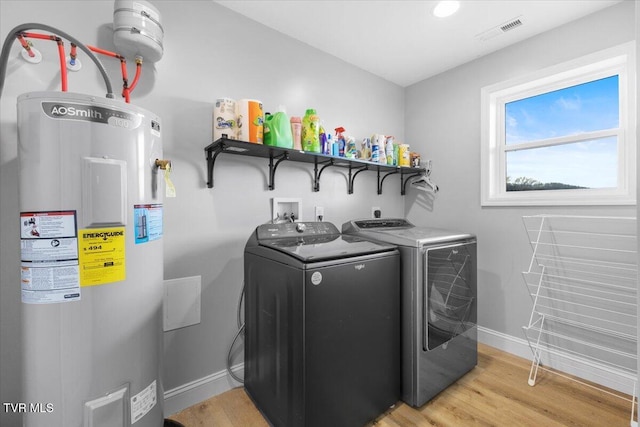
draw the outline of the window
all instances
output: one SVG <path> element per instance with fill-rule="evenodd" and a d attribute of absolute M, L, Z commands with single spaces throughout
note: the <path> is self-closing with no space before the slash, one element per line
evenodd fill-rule
<path fill-rule="evenodd" d="M 530 205 L 611 205 L 634 204 L 636 187 L 635 96 L 635 73 L 634 42 L 617 47 L 537 72 L 533 75 L 482 88 L 482 205 L 487 206 Z"/>

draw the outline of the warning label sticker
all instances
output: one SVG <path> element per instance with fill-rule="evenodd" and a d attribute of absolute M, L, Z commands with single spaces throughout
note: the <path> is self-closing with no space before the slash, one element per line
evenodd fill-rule
<path fill-rule="evenodd" d="M 156 379 L 152 383 L 143 390 L 131 398 L 131 423 L 134 424 L 151 410 L 157 404 L 157 390 Z"/>
<path fill-rule="evenodd" d="M 22 212 L 20 216 L 21 224 L 21 290 L 23 303 L 53 303 L 80 300 L 80 291 L 78 261 L 78 251 L 76 227 L 76 211 Z"/>
<path fill-rule="evenodd" d="M 110 227 L 112 228 L 90 229 L 86 229 L 80 230 L 79 239 L 80 281 L 81 286 L 89 286 L 100 285 L 125 280 L 126 276 L 125 255 L 125 227 Z"/>

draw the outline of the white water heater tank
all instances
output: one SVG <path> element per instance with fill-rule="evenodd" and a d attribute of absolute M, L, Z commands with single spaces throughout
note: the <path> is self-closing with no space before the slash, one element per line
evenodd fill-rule
<path fill-rule="evenodd" d="M 66 92 L 38 92 L 20 95 L 17 102 L 20 176 L 21 266 L 24 401 L 31 405 L 24 415 L 24 426 L 161 426 L 163 422 L 163 391 L 161 369 L 163 349 L 162 326 L 163 272 L 162 190 L 155 159 L 162 159 L 161 121 L 153 113 L 120 101 Z"/>

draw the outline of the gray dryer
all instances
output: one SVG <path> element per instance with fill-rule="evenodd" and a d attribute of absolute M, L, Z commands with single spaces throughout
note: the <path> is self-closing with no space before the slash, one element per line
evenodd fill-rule
<path fill-rule="evenodd" d="M 397 245 L 401 253 L 402 349 L 402 400 L 415 407 L 421 406 L 477 365 L 477 245 L 475 235 L 425 227 L 417 227 L 404 219 L 365 219 L 346 222 L 342 227 L 343 234 L 350 234 Z"/>

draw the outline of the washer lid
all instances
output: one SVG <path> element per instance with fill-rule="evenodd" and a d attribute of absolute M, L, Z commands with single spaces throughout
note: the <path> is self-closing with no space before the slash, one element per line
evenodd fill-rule
<path fill-rule="evenodd" d="M 324 261 L 334 259 L 340 259 L 391 251 L 395 249 L 395 246 L 381 243 L 375 243 L 358 236 L 334 234 L 333 235 L 311 236 L 302 236 L 260 240 L 259 244 L 292 256 L 304 262 L 311 262 Z"/>

